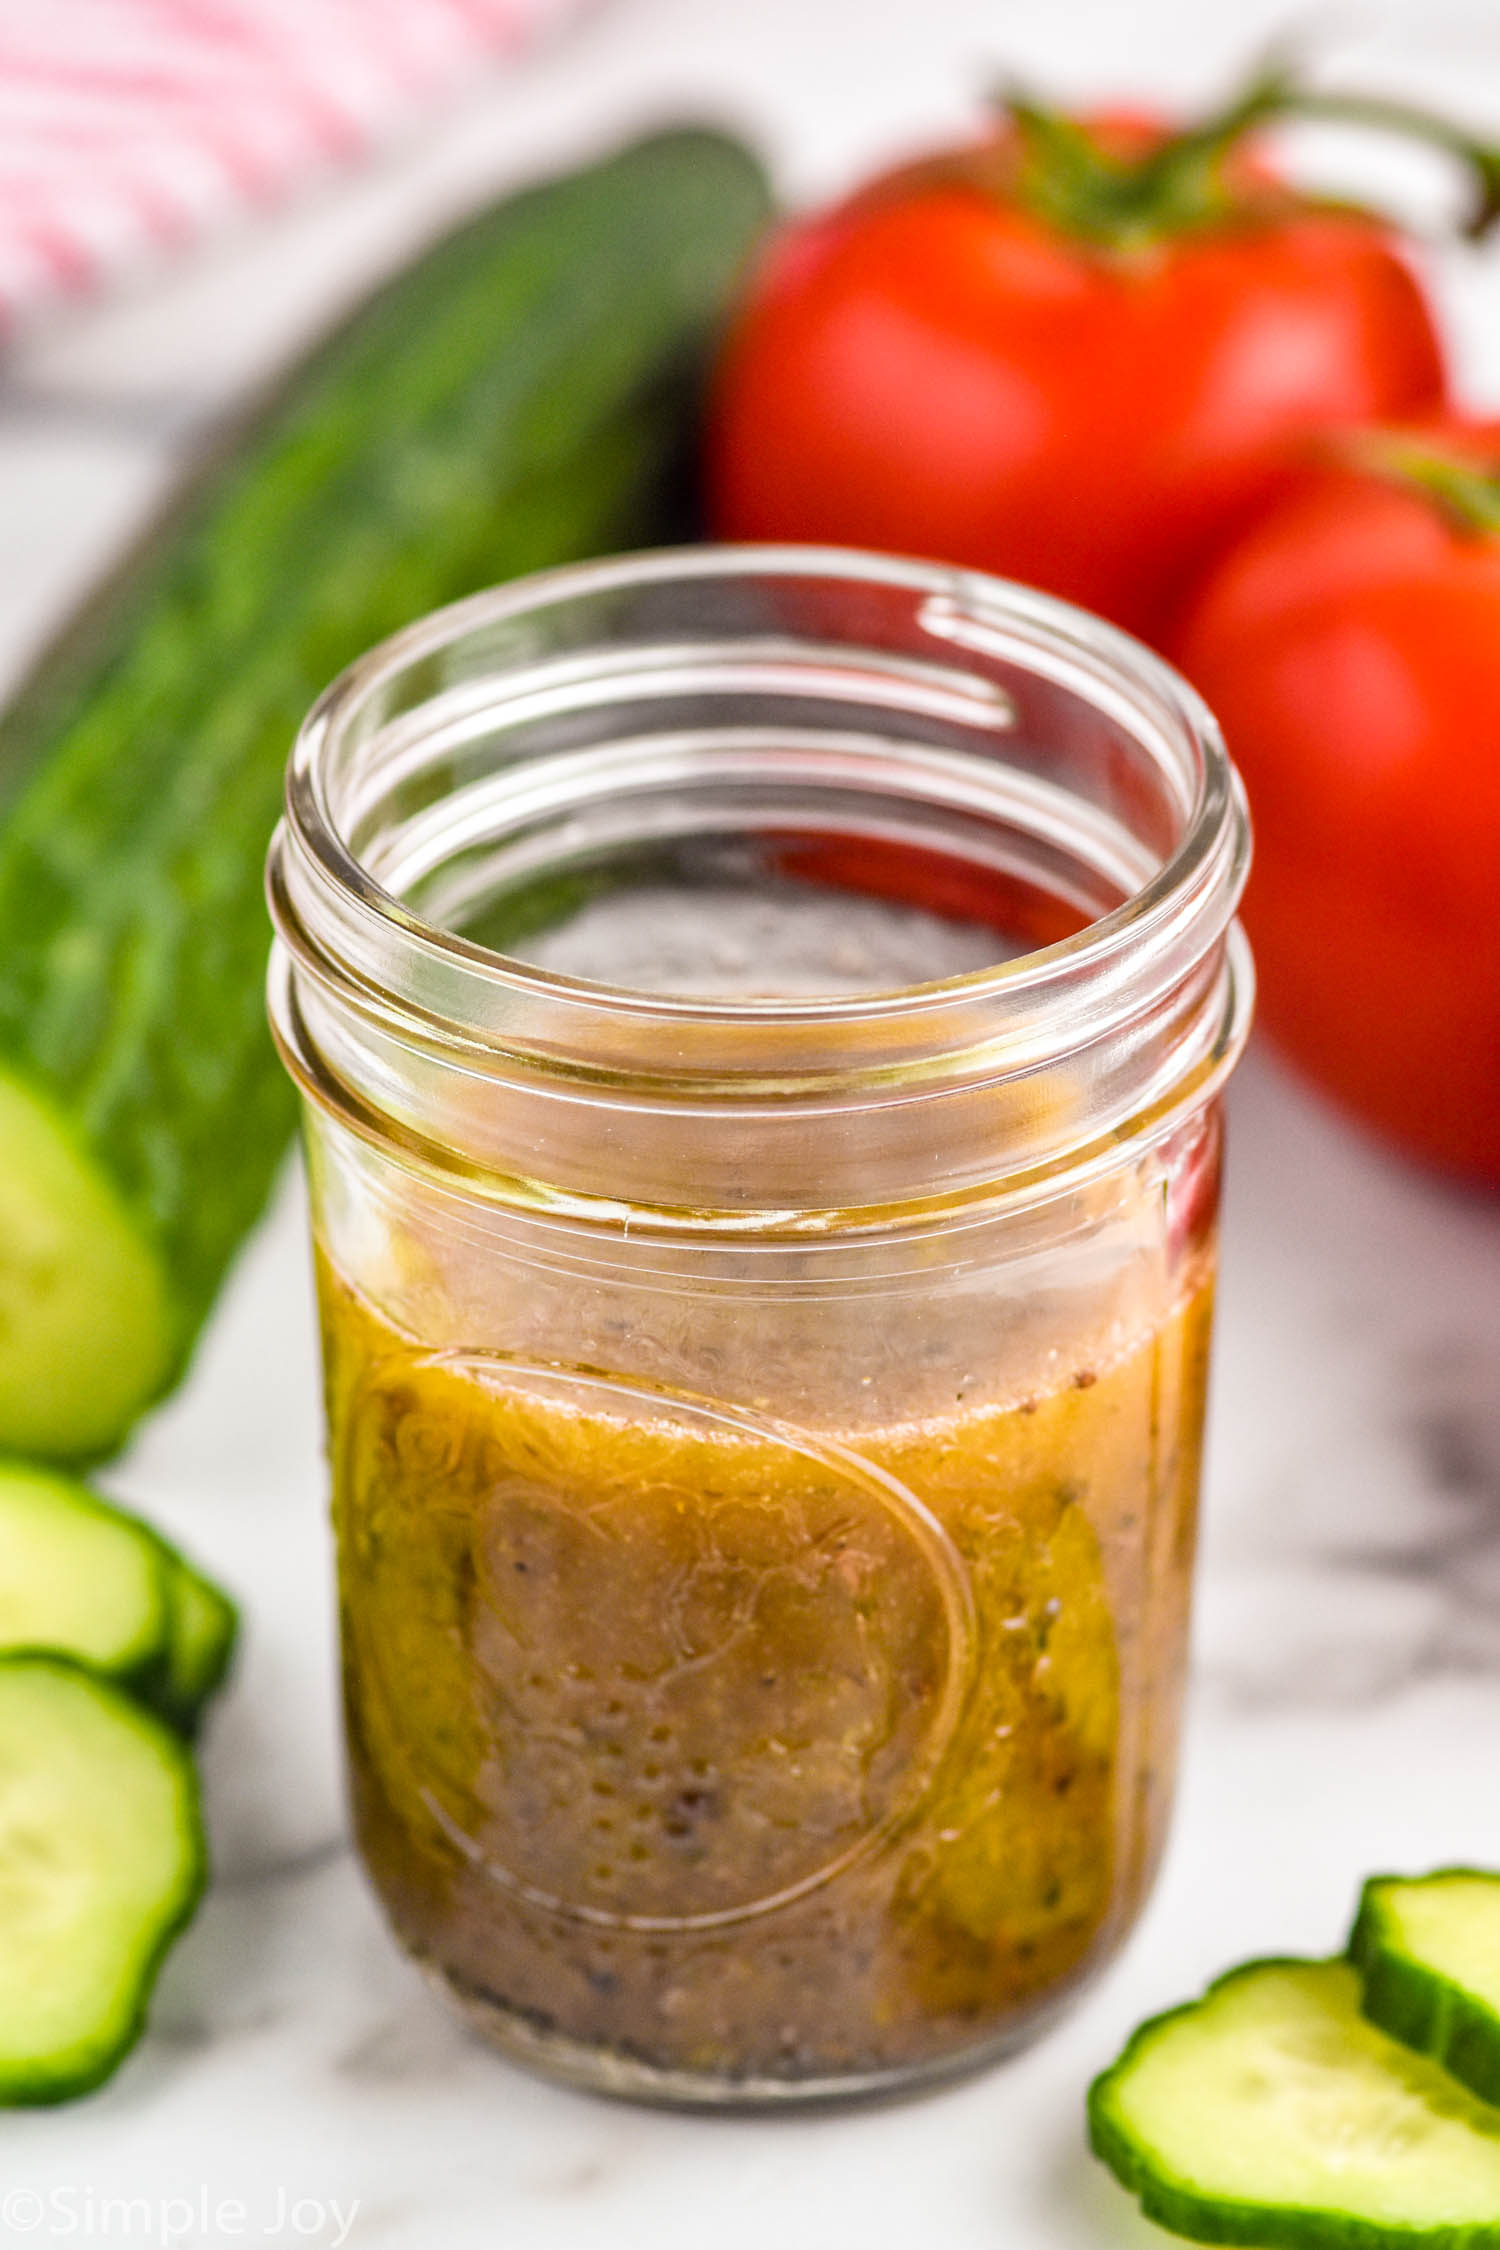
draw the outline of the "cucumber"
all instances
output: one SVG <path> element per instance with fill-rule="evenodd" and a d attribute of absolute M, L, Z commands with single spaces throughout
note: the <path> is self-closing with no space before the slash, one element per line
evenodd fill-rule
<path fill-rule="evenodd" d="M 39 666 L 0 731 L 0 1133 L 0 1447 L 72 1461 L 108 1453 L 181 1369 L 233 1255 L 261 1208 L 291 1132 L 295 1098 L 264 1025 L 263 980 L 269 940 L 260 879 L 294 729 L 318 692 L 357 653 L 416 615 L 497 579 L 616 546 L 654 541 L 670 530 L 695 378 L 769 202 L 760 169 L 738 144 L 707 131 L 656 135 L 608 161 L 510 200 L 450 236 L 368 303 L 261 413 Z"/>
<path fill-rule="evenodd" d="M 68 1434 L 68 1450 L 85 1456 L 111 1446 L 164 1379 L 171 1357 L 172 1314 L 165 1270 L 104 1171 L 94 1162 L 54 1101 L 0 1069 L 0 1450 L 52 1453 L 60 1431 Z"/>
<path fill-rule="evenodd" d="M 0 1463 L 0 1651 L 43 1649 L 64 1653 L 138 1691 L 165 1664 L 169 1633 L 168 1572 L 163 1551 L 141 1524 L 114 1510 L 72 1479 L 17 1463 Z"/>
<path fill-rule="evenodd" d="M 1144 2024 L 1089 2093 L 1090 2144 L 1154 2221 L 1198 2241 L 1304 2250 L 1500 2250 L 1500 2112 L 1478 2102 L 1435 2064 L 1387 2037 L 1361 2015 L 1359 1974 L 1347 1961 L 1272 1961 L 1252 1962 L 1219 1979 L 1202 1999 Z"/>
<path fill-rule="evenodd" d="M 1487 2102 L 1500 2105 L 1500 1873 L 1451 1867 L 1422 1878 L 1373 1877 L 1364 1887 L 1348 1950 L 1362 1978 L 1364 2014 L 1387 2033 L 1439 2062 L 1457 2080 Z"/>
<path fill-rule="evenodd" d="M 43 1650 L 62 1655 L 111 1678 L 157 1710 L 183 1733 L 195 1732 L 204 1704 L 221 1683 L 232 1656 L 238 1621 L 234 1603 L 143 1520 L 57 1470 L 0 1460 L 0 1654 Z"/>
<path fill-rule="evenodd" d="M 108 1681 L 52 1655 L 0 1656 L 0 2105 L 55 2103 L 88 2091 L 109 2075 L 139 2037 L 158 1967 L 173 1938 L 190 1917 L 205 1885 L 206 1857 L 193 1762 L 182 1740 Z"/>
<path fill-rule="evenodd" d="M 187 1736 L 195 1733 L 207 1702 L 221 1686 L 231 1663 L 237 1639 L 239 1622 L 237 1608 L 224 1591 L 192 1567 L 176 1551 L 168 1551 L 167 1628 L 163 1670 L 150 1692 L 163 1714 Z"/>

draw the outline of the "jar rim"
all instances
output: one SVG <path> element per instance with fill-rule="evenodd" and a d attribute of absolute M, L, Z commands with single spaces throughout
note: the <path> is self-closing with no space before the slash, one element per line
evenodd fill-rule
<path fill-rule="evenodd" d="M 936 1033 L 954 1005 L 979 1000 L 1035 1004 L 1107 983 L 1125 955 L 1138 967 L 1153 949 L 1174 950 L 1190 926 L 1202 952 L 1222 936 L 1231 921 L 1249 865 L 1249 821 L 1241 785 L 1209 707 L 1168 663 L 1130 635 L 1068 602 L 1013 581 L 920 559 L 822 546 L 731 544 L 660 549 L 552 568 L 469 596 L 418 619 L 355 660 L 319 697 L 299 732 L 288 766 L 285 817 L 273 847 L 273 908 L 276 904 L 276 863 L 293 844 L 365 931 L 462 964 L 466 977 L 502 991 L 576 1001 L 616 1018 L 705 1026 L 818 1026 L 832 1031 L 876 1019 L 931 1020 Z M 394 678 L 474 631 L 590 594 L 652 584 L 744 576 L 857 581 L 924 596 L 924 619 L 963 652 L 993 654 L 1008 631 L 1034 635 L 1014 651 L 1031 665 L 1051 646 L 1125 725 L 1162 724 L 1198 769 L 1177 844 L 1139 888 L 1070 935 L 1003 960 L 935 980 L 858 993 L 768 998 L 664 993 L 581 978 L 495 950 L 424 919 L 377 880 L 346 843 L 325 780 L 330 747 Z"/>
<path fill-rule="evenodd" d="M 958 567 L 832 548 L 731 546 L 661 550 L 542 572 L 432 612 L 360 658 L 319 698 L 298 737 L 266 878 L 275 929 L 269 1005 L 284 1059 L 311 1099 L 362 1137 L 508 1200 L 621 1224 L 761 1229 L 897 1224 L 895 1213 L 1032 1199 L 1122 1162 L 1210 1100 L 1237 1059 L 1249 1024 L 1254 974 L 1234 915 L 1250 857 L 1245 797 L 1209 710 L 1167 663 L 1120 631 L 1054 597 Z M 719 805 L 742 710 L 804 713 L 819 695 L 817 722 L 769 717 L 744 759 L 785 756 L 789 770 L 916 810 L 952 781 L 959 824 L 998 805 L 1108 878 L 1098 895 L 1129 894 L 1055 942 L 931 983 L 787 999 L 675 993 L 596 983 L 474 942 L 405 903 L 480 838 L 527 836 L 531 871 L 566 867 L 577 840 L 549 825 L 556 806 L 601 805 L 636 821 L 641 803 Z M 693 709 L 732 714 L 673 732 Z"/>

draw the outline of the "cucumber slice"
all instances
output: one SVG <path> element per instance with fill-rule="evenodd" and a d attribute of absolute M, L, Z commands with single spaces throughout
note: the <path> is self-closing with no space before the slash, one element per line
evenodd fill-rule
<path fill-rule="evenodd" d="M 23 1650 L 56 1652 L 118 1679 L 186 1734 L 194 1732 L 204 1704 L 221 1683 L 233 1652 L 239 1618 L 233 1601 L 141 1519 L 61 1472 L 0 1460 L 0 1654 Z"/>
<path fill-rule="evenodd" d="M 87 2091 L 109 2075 L 140 2036 L 156 1971 L 172 1938 L 191 1916 L 205 1882 L 206 1860 L 196 1781 L 190 1755 L 178 1737 L 111 1684 L 58 1657 L 31 1654 L 0 1657 L 0 2105 L 56 2103 Z"/>
<path fill-rule="evenodd" d="M 139 1690 L 169 1657 L 168 1561 L 153 1535 L 135 1520 L 114 1510 L 73 1479 L 20 1464 L 0 1462 L 0 1652 L 21 1649 L 58 1651 Z"/>
<path fill-rule="evenodd" d="M 1436 2065 L 1388 2038 L 1361 2015 L 1359 1975 L 1347 1962 L 1269 1961 L 1249 1963 L 1215 1982 L 1203 1999 L 1144 2024 L 1089 2092 L 1091 2146 L 1157 2223 L 1199 2241 L 1255 2245 L 1260 2250 L 1500 2250 L 1500 2113 L 1477 2101 Z"/>
<path fill-rule="evenodd" d="M 1422 1878 L 1375 1877 L 1365 1885 L 1349 1948 L 1362 1979 L 1364 2015 L 1405 2045 L 1432 2056 L 1461 2083 L 1488 2102 L 1500 2104 L 1500 1873 L 1451 1867 Z"/>
<path fill-rule="evenodd" d="M 0 1072 L 0 1432 L 6 1445 L 20 1451 L 82 1458 L 116 1445 L 140 1407 L 167 1379 L 176 1345 L 164 1268 L 95 1163 L 85 1153 L 51 1103 L 8 1073 Z"/>
<path fill-rule="evenodd" d="M 165 1665 L 155 1699 L 164 1714 L 186 1734 L 194 1734 L 206 1704 L 221 1685 L 232 1660 L 239 1627 L 238 1609 L 225 1593 L 174 1552 L 170 1552 L 167 1581 L 167 1625 Z"/>

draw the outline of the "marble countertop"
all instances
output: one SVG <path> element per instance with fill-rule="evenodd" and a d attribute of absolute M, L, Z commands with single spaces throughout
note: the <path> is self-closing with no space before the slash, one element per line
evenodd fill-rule
<path fill-rule="evenodd" d="M 1056 2033 L 1016 2062 L 958 2089 L 861 2113 L 762 2121 L 688 2119 L 616 2107 L 529 2081 L 455 2026 L 388 1942 L 344 1840 L 314 1352 L 299 1187 L 293 1178 L 245 1257 L 186 1386 L 107 1476 L 243 1593 L 244 1657 L 205 1751 L 216 1886 L 160 1983 L 149 2038 L 110 2088 L 77 2108 L 0 2119 L 0 2240 L 351 2243 L 359 2250 L 689 2250 L 854 2250 L 1094 2250 L 1162 2241 L 1082 2150 L 1081 2094 L 1132 2023 L 1246 1954 L 1336 1946 L 1363 1872 L 1500 1855 L 1500 1209 L 1416 1176 L 1360 1138 L 1256 1053 L 1234 1087 L 1230 1186 L 1191 1712 L 1175 1835 L 1155 1898 L 1125 1957 Z M 616 0 L 563 45 L 361 180 L 112 304 L 22 340 L 0 367 L 0 674 L 13 671 L 168 482 L 185 446 L 368 275 L 478 194 L 654 117 L 693 111 L 740 119 L 769 146 L 791 193 L 826 192 L 859 167 L 966 121 L 974 89 L 1003 64 L 1071 92 L 1202 96 L 1278 24 L 1280 9 L 1257 0 L 1008 0 Z M 1500 132 L 1500 25 L 1491 0 L 1414 0 L 1368 10 L 1335 52 L 1353 74 L 1449 99 Z M 1434 256 L 1471 395 L 1500 401 L 1495 257 Z M 1438 179 L 1359 147 L 1342 160 L 1436 209 Z"/>

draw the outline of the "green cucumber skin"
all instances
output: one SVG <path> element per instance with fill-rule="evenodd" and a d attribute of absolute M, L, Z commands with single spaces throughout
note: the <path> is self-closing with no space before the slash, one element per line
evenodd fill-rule
<path fill-rule="evenodd" d="M 1491 2222 L 1415 2230 L 1393 2230 L 1378 2223 L 1311 2209 L 1270 2211 L 1264 2207 L 1203 2197 L 1189 2185 L 1165 2181 L 1146 2165 L 1114 2111 L 1114 2089 L 1154 2037 L 1222 1991 L 1264 1971 L 1305 1967 L 1305 1961 L 1283 1955 L 1243 1962 L 1212 1982 L 1198 1998 L 1163 2012 L 1139 2025 L 1114 2063 L 1093 2081 L 1086 2098 L 1089 2148 L 1137 2200 L 1145 2216 L 1168 2231 L 1198 2242 L 1241 2246 L 1241 2250 L 1500 2250 L 1500 2214 Z"/>
<path fill-rule="evenodd" d="M 1479 2099 L 1500 2106 L 1500 2015 L 1448 1978 L 1422 1966 L 1400 1947 L 1380 1899 L 1383 1885 L 1408 1882 L 1414 1879 L 1377 1875 L 1365 1883 L 1349 1941 L 1348 1956 L 1362 1978 L 1362 2013 L 1376 2026 L 1405 2045 L 1432 2058 Z M 1496 1880 L 1495 1871 L 1469 1867 L 1435 1869 L 1426 1881 L 1457 1877 Z"/>
<path fill-rule="evenodd" d="M 526 192 L 460 229 L 371 300 L 303 369 L 138 560 L 41 664 L 0 730 L 0 772 L 13 786 L 0 834 L 0 1060 L 60 1106 L 163 1264 L 176 1326 L 165 1388 L 179 1372 L 236 1249 L 259 1214 L 292 1132 L 295 1097 L 264 1025 L 263 978 L 269 940 L 260 879 L 293 733 L 315 696 L 355 654 L 421 613 L 499 578 L 662 535 L 664 488 L 683 448 L 688 399 L 769 203 L 761 171 L 739 144 L 707 131 L 660 134 L 585 172 Z"/>
<path fill-rule="evenodd" d="M 188 1562 L 178 1551 L 162 1540 L 167 1559 L 168 1634 L 163 1657 L 145 1691 L 147 1699 L 189 1743 L 197 1738 L 208 1706 L 224 1685 L 237 1653 L 241 1624 L 239 1608 L 223 1589 Z M 181 1627 L 180 1606 L 189 1588 L 203 1606 L 200 1623 L 210 1619 L 206 1639 L 187 1640 Z"/>
<path fill-rule="evenodd" d="M 102 1694 L 108 1695 L 150 1740 L 163 1759 L 175 1765 L 181 1780 L 186 1852 L 181 1883 L 158 1928 L 151 1951 L 142 1962 L 132 2009 L 107 2032 L 63 2059 L 0 2074 L 0 2108 L 55 2107 L 93 2092 L 114 2075 L 145 2033 L 154 1986 L 168 1952 L 194 1916 L 208 1886 L 211 1870 L 196 1771 L 189 1748 L 166 1722 L 92 1671 L 61 1656 L 42 1651 L 0 1655 L 0 1672 L 25 1666 L 87 1681 Z"/>

